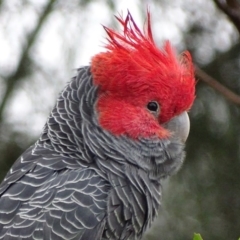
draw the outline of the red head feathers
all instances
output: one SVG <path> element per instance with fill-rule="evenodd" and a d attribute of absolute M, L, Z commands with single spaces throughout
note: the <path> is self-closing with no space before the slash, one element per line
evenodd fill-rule
<path fill-rule="evenodd" d="M 193 102 L 195 94 L 195 84 L 193 68 L 190 54 L 186 52 L 179 57 L 176 56 L 175 52 L 167 40 L 162 50 L 155 45 L 152 35 L 150 23 L 150 15 L 148 11 L 147 20 L 146 34 L 141 33 L 129 12 L 125 20 L 121 18 L 116 17 L 123 27 L 123 32 L 119 33 L 106 27 L 104 27 L 109 37 L 105 52 L 99 53 L 92 58 L 91 69 L 93 75 L 94 83 L 100 87 L 97 107 L 99 114 L 99 121 L 102 127 L 110 131 L 115 135 L 126 134 L 133 138 L 142 137 L 148 137 L 154 135 L 161 137 L 167 137 L 170 133 L 160 125 L 166 122 L 175 116 L 190 108 Z M 157 118 L 147 111 L 146 107 L 149 101 L 155 101 L 159 103 L 160 107 L 160 113 Z"/>

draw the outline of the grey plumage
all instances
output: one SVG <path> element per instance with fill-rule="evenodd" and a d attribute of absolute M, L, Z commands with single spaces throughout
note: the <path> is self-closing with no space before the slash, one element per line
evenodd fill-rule
<path fill-rule="evenodd" d="M 100 127 L 96 107 L 98 87 L 93 84 L 90 67 L 85 67 L 78 70 L 78 74 L 65 88 L 60 95 L 45 125 L 42 133 L 38 141 L 21 155 L 6 176 L 0 187 L 0 239 L 8 240 L 25 239 L 39 239 L 49 240 L 68 239 L 74 240 L 141 239 L 144 232 L 151 224 L 157 213 L 161 197 L 161 180 L 176 171 L 181 165 L 184 157 L 183 144 L 177 139 L 172 138 L 167 140 L 151 139 L 140 139 L 136 141 L 124 136 L 115 136 Z"/>

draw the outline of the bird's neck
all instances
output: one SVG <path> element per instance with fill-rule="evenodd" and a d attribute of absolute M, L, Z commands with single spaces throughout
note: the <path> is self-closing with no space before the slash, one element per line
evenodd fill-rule
<path fill-rule="evenodd" d="M 147 229 L 151 226 L 152 221 L 156 218 L 160 204 L 161 198 L 161 187 L 160 180 L 153 180 L 146 171 L 128 163 L 124 164 L 119 158 L 120 162 L 112 161 L 109 159 L 105 159 L 105 161 L 99 160 L 96 161 L 99 170 L 104 176 L 109 183 L 109 193 L 107 215 L 107 223 L 110 227 L 113 222 L 117 222 L 113 231 L 109 226 L 105 233 L 107 239 L 121 239 L 121 234 L 128 230 L 132 240 L 135 236 L 138 240 Z"/>

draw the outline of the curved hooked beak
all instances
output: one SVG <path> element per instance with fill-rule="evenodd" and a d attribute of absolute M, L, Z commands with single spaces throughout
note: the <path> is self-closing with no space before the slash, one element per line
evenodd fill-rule
<path fill-rule="evenodd" d="M 189 134 L 190 128 L 190 123 L 188 115 L 186 111 L 181 114 L 175 117 L 168 122 L 162 125 L 167 129 L 170 130 L 171 133 L 176 136 L 184 142 L 186 141 Z"/>

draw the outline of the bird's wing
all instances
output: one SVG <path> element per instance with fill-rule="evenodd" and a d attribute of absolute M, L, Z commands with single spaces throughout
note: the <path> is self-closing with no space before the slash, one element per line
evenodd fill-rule
<path fill-rule="evenodd" d="M 105 180 L 100 177 L 95 171 L 89 168 L 81 169 L 71 169 L 63 168 L 56 171 L 50 166 L 45 166 L 35 164 L 34 168 L 28 170 L 21 174 L 16 170 L 18 176 L 13 180 L 11 174 L 7 175 L 5 181 L 2 185 L 2 194 L 0 200 L 0 239 L 8 240 L 25 239 L 42 239 L 46 240 L 71 239 L 83 240 L 92 239 L 101 239 L 102 233 L 104 231 L 105 223 L 106 204 L 109 187 Z M 64 162 L 59 159 L 59 163 Z"/>
<path fill-rule="evenodd" d="M 8 172 L 4 179 L 3 180 L 0 186 L 0 197 L 3 195 L 7 188 L 23 177 L 26 173 L 32 170 L 36 164 L 34 157 L 29 157 L 32 156 L 32 151 L 34 147 L 35 146 L 31 146 L 16 160 L 14 164 Z"/>

